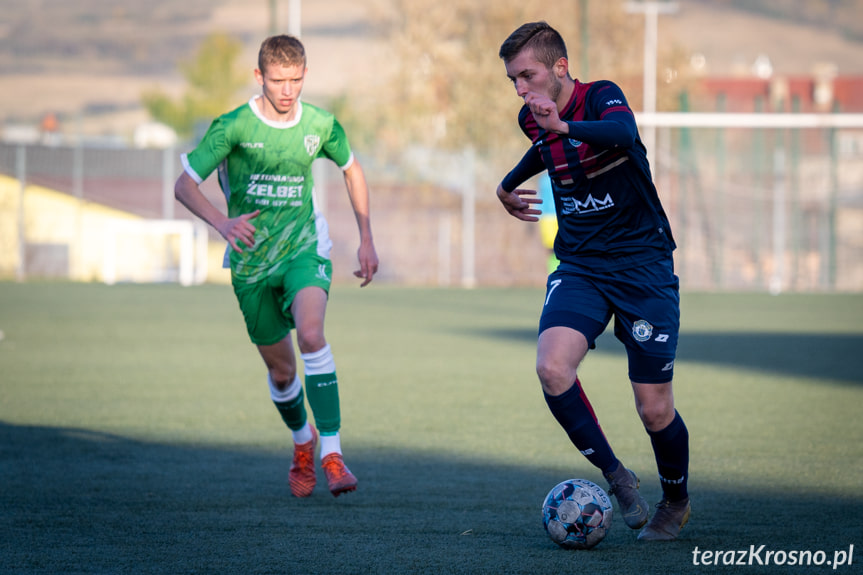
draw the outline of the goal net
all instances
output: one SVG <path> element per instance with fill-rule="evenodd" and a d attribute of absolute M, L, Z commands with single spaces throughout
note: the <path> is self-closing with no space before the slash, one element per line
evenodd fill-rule
<path fill-rule="evenodd" d="M 687 289 L 767 289 L 773 293 L 788 291 L 859 291 L 863 285 L 863 139 L 863 114 L 644 113 L 636 115 L 640 131 L 647 144 L 655 180 L 678 244 L 675 260 L 678 275 L 686 278 Z"/>

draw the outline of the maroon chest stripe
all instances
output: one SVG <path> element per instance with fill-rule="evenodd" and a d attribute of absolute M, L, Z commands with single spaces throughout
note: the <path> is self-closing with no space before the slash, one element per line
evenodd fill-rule
<path fill-rule="evenodd" d="M 588 146 L 580 146 L 576 149 L 578 157 L 578 163 L 573 162 L 567 158 L 563 137 L 558 137 L 551 145 L 549 151 L 555 168 L 553 173 L 563 185 L 571 185 L 575 179 L 575 172 L 579 170 L 585 162 L 590 162 L 588 156 L 592 154 Z M 576 81 L 572 97 L 562 112 L 561 118 L 566 121 L 583 121 L 585 114 L 585 108 L 586 94 L 591 84 L 584 84 Z"/>
<path fill-rule="evenodd" d="M 562 185 L 567 186 L 574 184 L 577 179 L 597 175 L 618 164 L 623 151 L 599 150 L 587 144 L 577 145 L 567 145 L 569 137 L 546 132 L 539 127 L 533 115 L 528 113 L 523 117 L 524 129 L 534 143 L 538 144 L 550 175 Z M 576 82 L 572 96 L 560 115 L 562 120 L 574 122 L 584 121 L 586 113 L 586 97 L 593 84 Z M 613 111 L 629 111 L 624 107 L 616 107 L 605 111 L 603 115 Z"/>

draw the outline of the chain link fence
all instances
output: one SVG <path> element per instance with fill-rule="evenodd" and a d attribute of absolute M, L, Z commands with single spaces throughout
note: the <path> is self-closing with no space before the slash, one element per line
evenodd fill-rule
<path fill-rule="evenodd" d="M 677 239 L 676 266 L 684 289 L 770 291 L 863 291 L 863 127 L 714 127 L 655 126 L 654 177 Z M 503 173 L 471 150 L 457 153 L 408 149 L 398 161 L 381 162 L 359 156 L 370 184 L 373 230 L 382 266 L 377 280 L 407 285 L 475 286 L 543 285 L 549 256 L 537 227 L 506 216 L 493 192 Z M 173 185 L 180 170 L 179 151 L 10 144 L 0 145 L 0 277 L 22 279 L 47 277 L 104 282 L 105 226 L 130 218 L 141 220 L 194 220 L 173 198 Z M 315 164 L 316 193 L 330 223 L 336 281 L 350 281 L 356 264 L 357 228 L 340 172 L 328 162 Z M 175 281 L 182 265 L 175 239 L 165 237 L 151 251 L 163 254 L 153 281 Z M 212 253 L 199 280 L 224 281 L 226 276 L 217 268 L 224 242 L 213 230 L 207 231 Z M 214 177 L 201 186 L 206 196 L 223 210 L 225 202 Z M 135 267 L 143 256 L 132 250 L 125 253 L 128 266 Z"/>

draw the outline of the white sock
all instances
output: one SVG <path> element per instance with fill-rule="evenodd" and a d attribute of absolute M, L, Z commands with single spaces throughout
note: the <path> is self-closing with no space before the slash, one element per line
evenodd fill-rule
<path fill-rule="evenodd" d="M 293 440 L 295 444 L 302 444 L 307 443 L 313 439 L 311 427 L 308 421 L 300 430 L 292 431 Z"/>
<path fill-rule="evenodd" d="M 270 376 L 268 374 L 268 384 L 270 391 L 271 398 L 274 402 L 283 403 L 290 401 L 298 397 L 302 389 L 302 383 L 298 373 L 292 382 L 282 391 L 278 390 L 275 386 Z M 301 429 L 295 431 L 291 430 L 294 444 L 300 444 L 307 443 L 313 439 L 310 423 L 307 421 Z"/>
<path fill-rule="evenodd" d="M 301 358 L 304 362 L 304 370 L 306 375 L 328 374 L 336 371 L 333 355 L 332 356 L 330 345 L 328 343 L 318 351 L 305 354 L 301 354 Z"/>
<path fill-rule="evenodd" d="M 332 435 L 320 435 L 321 450 L 320 455 L 321 459 L 332 453 L 336 453 L 341 454 L 340 438 L 339 433 Z"/>
<path fill-rule="evenodd" d="M 283 403 L 290 401 L 298 396 L 302 389 L 302 383 L 298 374 L 297 374 L 292 382 L 283 390 L 278 390 L 275 386 L 269 374 L 268 375 L 268 384 L 270 391 L 271 398 L 274 402 Z"/>

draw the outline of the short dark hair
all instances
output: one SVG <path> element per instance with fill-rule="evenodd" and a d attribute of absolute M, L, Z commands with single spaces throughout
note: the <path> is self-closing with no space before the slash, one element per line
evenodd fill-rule
<path fill-rule="evenodd" d="M 270 65 L 293 66 L 306 66 L 306 57 L 304 47 L 300 40 L 293 36 L 287 35 L 276 35 L 268 38 L 264 40 L 260 48 L 258 58 L 258 68 L 263 72 L 266 66 Z"/>
<path fill-rule="evenodd" d="M 561 58 L 567 58 L 567 50 L 564 40 L 558 32 L 544 21 L 525 23 L 514 31 L 502 44 L 499 53 L 500 58 L 507 62 L 515 58 L 522 50 L 529 48 L 533 50 L 534 58 L 550 69 Z"/>

